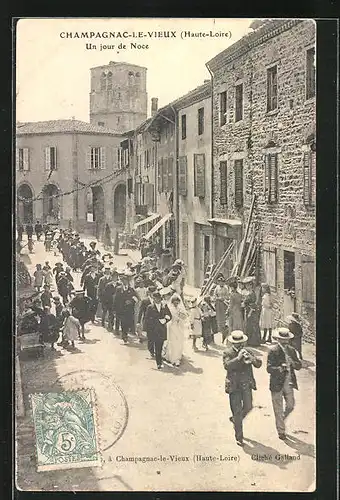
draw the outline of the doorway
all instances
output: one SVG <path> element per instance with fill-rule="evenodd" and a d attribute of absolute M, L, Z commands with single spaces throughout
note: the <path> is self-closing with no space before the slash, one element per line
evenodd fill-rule
<path fill-rule="evenodd" d="M 33 222 L 33 195 L 32 190 L 28 184 L 23 184 L 18 188 L 17 195 L 17 200 L 18 222 L 26 224 L 29 222 Z"/>
<path fill-rule="evenodd" d="M 58 222 L 60 218 L 60 214 L 59 195 L 58 197 L 59 192 L 58 188 L 53 184 L 47 184 L 43 189 L 43 222 L 52 223 Z"/>
<path fill-rule="evenodd" d="M 295 311 L 295 257 L 295 253 L 290 251 L 284 251 L 284 302 L 283 306 L 284 312 L 284 318 L 291 314 L 291 313 Z"/>
<path fill-rule="evenodd" d="M 124 228 L 126 220 L 126 188 L 125 184 L 119 184 L 116 188 L 114 192 L 113 215 L 113 219 L 115 224 L 119 226 L 122 230 Z"/>

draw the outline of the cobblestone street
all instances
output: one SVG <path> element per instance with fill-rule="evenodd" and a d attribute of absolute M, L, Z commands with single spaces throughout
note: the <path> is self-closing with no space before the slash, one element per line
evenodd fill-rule
<path fill-rule="evenodd" d="M 225 373 L 222 363 L 223 346 L 218 342 L 208 353 L 201 349 L 197 353 L 192 350 L 190 340 L 185 347 L 185 357 L 180 369 L 167 366 L 160 372 L 150 357 L 145 345 L 130 337 L 129 345 L 124 345 L 120 339 L 97 324 L 87 323 L 86 342 L 76 342 L 76 351 L 72 352 L 59 348 L 53 353 L 47 345 L 44 358 L 22 360 L 21 365 L 26 416 L 17 420 L 17 486 L 24 490 L 72 490 L 141 491 L 184 490 L 189 483 L 192 490 L 211 491 L 217 490 L 232 491 L 274 491 L 277 484 L 286 485 L 286 491 L 313 490 L 315 473 L 314 468 L 315 363 L 313 346 L 305 344 L 303 369 L 297 375 L 300 390 L 296 392 L 296 408 L 287 421 L 289 441 L 279 441 L 276 433 L 269 389 L 269 377 L 266 371 L 266 345 L 255 350 L 263 361 L 263 366 L 255 372 L 258 390 L 254 394 L 254 409 L 244 422 L 245 444 L 243 449 L 236 445 L 232 424 L 229 422 L 230 412 L 228 399 L 224 392 Z M 77 388 L 82 385 L 94 387 L 97 394 L 99 432 L 104 461 L 101 467 L 42 472 L 36 472 L 33 426 L 28 394 L 33 393 Z M 120 438 L 111 446 L 113 431 L 110 406 L 114 393 L 115 384 L 120 387 L 129 406 L 125 429 Z M 49 260 L 51 264 L 60 259 L 44 252 L 42 243 L 37 243 L 29 265 L 30 273 L 35 264 Z M 161 457 L 165 458 L 157 462 L 123 461 L 121 457 Z M 193 455 L 214 456 L 215 460 L 195 461 Z M 123 266 L 128 256 L 119 256 L 115 259 L 118 267 Z M 255 455 L 261 455 L 263 459 L 256 459 Z"/>

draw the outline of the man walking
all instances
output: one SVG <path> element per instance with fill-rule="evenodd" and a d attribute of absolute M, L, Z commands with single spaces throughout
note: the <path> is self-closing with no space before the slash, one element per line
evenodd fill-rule
<path fill-rule="evenodd" d="M 90 315 L 90 319 L 94 324 L 98 305 L 97 293 L 97 289 L 99 280 L 99 275 L 95 266 L 91 266 L 91 271 L 84 279 L 84 283 L 83 287 L 86 292 L 87 296 L 91 299 Z"/>
<path fill-rule="evenodd" d="M 152 295 L 158 290 L 155 286 L 149 286 L 147 290 L 147 297 L 143 299 L 142 300 L 139 308 L 137 320 L 137 329 L 142 329 L 142 326 L 144 323 L 145 314 L 148 307 L 150 305 L 153 303 Z M 154 342 L 152 342 L 148 337 L 148 349 L 150 353 L 151 356 L 154 357 Z"/>
<path fill-rule="evenodd" d="M 286 439 L 285 421 L 289 414 L 293 411 L 295 404 L 294 393 L 294 389 L 298 390 L 297 380 L 296 379 L 295 370 L 300 370 L 302 366 L 295 349 L 289 345 L 290 341 L 295 336 L 286 328 L 278 328 L 278 330 L 273 332 L 271 337 L 276 338 L 278 343 L 269 350 L 267 361 L 267 371 L 270 375 L 270 387 L 273 408 L 275 416 L 276 428 L 278 433 L 279 439 L 284 440 Z M 285 401 L 285 408 L 283 408 L 283 401 Z"/>
<path fill-rule="evenodd" d="M 100 278 L 98 282 L 98 286 L 97 297 L 100 304 L 101 305 L 102 313 L 101 323 L 102 327 L 105 327 L 105 320 L 106 316 L 109 311 L 109 304 L 106 298 L 105 292 L 106 286 L 110 283 L 112 279 L 111 274 L 111 270 L 109 266 L 105 266 L 104 269 L 104 275 Z"/>
<path fill-rule="evenodd" d="M 135 324 L 134 313 L 135 305 L 139 300 L 137 293 L 131 286 L 129 276 L 123 275 L 121 278 L 122 284 L 123 286 L 117 290 L 115 297 L 114 304 L 114 308 L 120 321 L 122 330 L 122 339 L 125 345 L 128 341 L 128 333 L 135 334 Z"/>
<path fill-rule="evenodd" d="M 43 230 L 41 223 L 38 221 L 37 221 L 34 228 L 35 230 L 36 235 L 37 239 L 37 241 L 41 241 L 40 240 Z"/>
<path fill-rule="evenodd" d="M 26 231 L 28 239 L 28 240 L 32 240 L 33 236 L 33 226 L 31 222 L 29 222 L 26 226 Z"/>
<path fill-rule="evenodd" d="M 243 420 L 253 408 L 252 399 L 252 391 L 256 389 L 256 384 L 253 372 L 253 367 L 260 368 L 263 362 L 253 354 L 251 350 L 245 347 L 248 337 L 240 330 L 235 330 L 229 335 L 228 339 L 232 346 L 226 348 L 223 354 L 223 364 L 226 371 L 225 391 L 229 396 L 230 407 L 232 412 L 232 416 L 230 420 L 234 425 L 235 435 L 236 441 L 239 446 L 243 446 Z"/>
<path fill-rule="evenodd" d="M 144 318 L 143 326 L 143 330 L 146 331 L 149 341 L 149 348 L 151 355 L 155 354 L 157 368 L 160 369 L 163 367 L 162 362 L 162 350 L 164 342 L 167 337 L 167 323 L 173 318 L 167 305 L 162 303 L 162 298 L 159 292 L 156 291 L 152 296 L 153 302 L 147 307 Z"/>

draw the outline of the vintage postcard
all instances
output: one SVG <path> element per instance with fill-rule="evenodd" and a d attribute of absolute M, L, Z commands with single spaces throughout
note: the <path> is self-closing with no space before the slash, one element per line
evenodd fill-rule
<path fill-rule="evenodd" d="M 25 491 L 125 491 L 308 492 L 315 490 L 316 472 L 315 248 L 316 146 L 316 21 L 309 19 L 23 18 L 15 21 L 16 138 L 16 200 L 15 471 L 17 489 Z"/>

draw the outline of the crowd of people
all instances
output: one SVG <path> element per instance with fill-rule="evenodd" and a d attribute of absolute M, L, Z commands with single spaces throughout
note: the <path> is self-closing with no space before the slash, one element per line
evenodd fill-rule
<path fill-rule="evenodd" d="M 227 373 L 225 391 L 229 395 L 236 440 L 238 444 L 243 445 L 243 420 L 252 408 L 252 392 L 256 387 L 252 367 L 259 368 L 262 362 L 248 346 L 253 347 L 276 340 L 268 355 L 267 370 L 270 375 L 270 387 L 277 429 L 280 438 L 285 439 L 285 419 L 295 406 L 293 389 L 297 387 L 294 370 L 301 368 L 302 353 L 301 346 L 302 334 L 301 317 L 295 312 L 287 320 L 287 328 L 273 329 L 273 305 L 269 286 L 264 284 L 258 289 L 252 276 L 241 279 L 235 277 L 225 278 L 222 273 L 217 276 L 212 291 L 198 298 L 188 298 L 184 296 L 185 274 L 184 262 L 178 259 L 166 267 L 153 246 L 146 246 L 142 238 L 142 259 L 135 265 L 128 261 L 124 269 L 116 269 L 114 255 L 108 252 L 100 252 L 95 241 L 91 242 L 88 249 L 77 233 L 69 229 L 52 232 L 53 246 L 62 258 L 52 268 L 48 261 L 37 265 L 33 275 L 35 296 L 25 302 L 18 326 L 18 334 L 39 332 L 44 343 L 49 343 L 54 350 L 56 344 L 71 351 L 75 349 L 75 341 L 85 341 L 85 324 L 99 322 L 106 330 L 120 336 L 125 345 L 131 340 L 146 344 L 151 357 L 155 360 L 158 369 L 162 369 L 165 361 L 178 368 L 182 362 L 185 339 L 191 338 L 193 350 L 208 350 L 218 334 L 227 345 L 223 355 L 223 363 Z M 79 272 L 80 288 L 75 287 L 75 276 Z M 283 411 L 283 400 L 287 405 Z"/>

